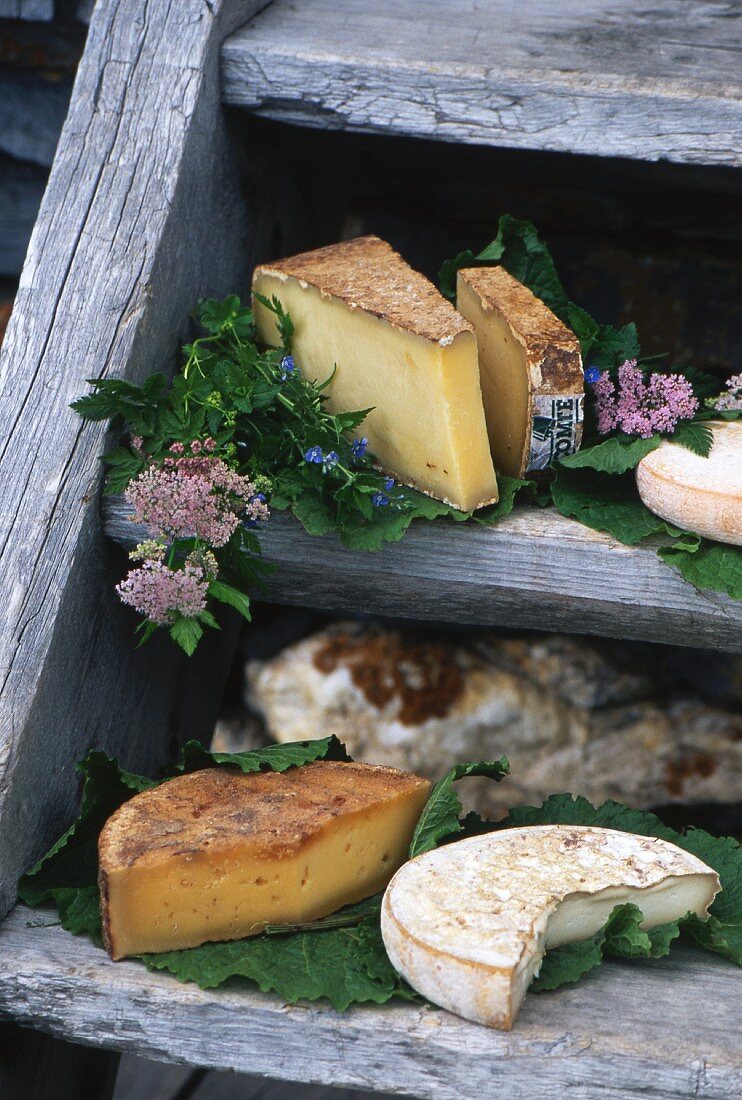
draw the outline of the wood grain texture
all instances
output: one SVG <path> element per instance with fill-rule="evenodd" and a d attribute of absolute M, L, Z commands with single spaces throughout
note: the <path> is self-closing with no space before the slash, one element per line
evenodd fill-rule
<path fill-rule="evenodd" d="M 118 755 L 141 771 L 155 766 L 183 734 L 209 736 L 236 633 L 215 634 L 194 666 L 165 644 L 145 654 L 134 650 L 131 619 L 113 593 L 112 581 L 122 573 L 100 531 L 98 494 L 105 427 L 84 424 L 68 407 L 91 376 L 142 378 L 156 369 L 170 370 L 190 310 L 202 294 L 221 294 L 242 286 L 241 244 L 248 230 L 228 149 L 219 98 L 218 51 L 223 34 L 256 11 L 260 1 L 100 0 L 95 8 L 68 115 L 32 238 L 0 359 L 0 605 L 0 914 L 13 902 L 16 879 L 71 819 L 77 802 L 74 763 L 93 745 Z"/>
<path fill-rule="evenodd" d="M 223 48 L 223 87 L 225 100 L 274 119 L 318 127 L 399 134 L 481 144 L 705 164 L 742 164 L 742 102 L 740 98 L 740 12 L 734 3 L 715 0 L 663 0 L 658 4 L 629 0 L 617 5 L 601 0 L 557 4 L 544 0 L 457 0 L 414 0 L 402 5 L 391 0 L 370 4 L 363 0 L 305 0 L 300 4 L 280 0 L 230 38 Z"/>
<path fill-rule="evenodd" d="M 742 603 L 720 593 L 696 590 L 660 559 L 651 547 L 627 547 L 549 509 L 519 508 L 493 528 L 439 521 L 414 523 L 401 542 L 388 545 L 378 553 L 348 551 L 335 536 L 312 537 L 290 516 L 275 514 L 259 533 L 264 555 L 279 568 L 268 580 L 265 597 L 271 602 L 331 610 L 352 611 L 475 625 L 498 625 L 621 637 L 742 652 Z M 131 522 L 129 506 L 119 497 L 104 497 L 102 503 L 105 532 L 128 549 L 146 537 L 146 529 Z"/>
<path fill-rule="evenodd" d="M 500 1096 L 513 1100 L 563 1100 L 567 1086 L 574 1100 L 687 1097 L 696 1100 L 737 1100 L 742 1086 L 739 1052 L 739 971 L 728 962 L 682 947 L 658 962 L 607 963 L 578 984 L 550 994 L 528 996 L 514 1031 L 500 1034 L 439 1011 L 401 1005 L 359 1008 L 341 1015 L 324 1006 L 289 1007 L 236 981 L 222 989 L 205 991 L 132 962 L 112 963 L 101 949 L 44 922 L 56 920 L 56 914 L 17 907 L 0 928 L 0 1015 L 94 1047 L 104 1045 L 165 1061 L 186 1062 L 298 1081 L 336 1084 L 442 1100 L 472 1100 Z"/>

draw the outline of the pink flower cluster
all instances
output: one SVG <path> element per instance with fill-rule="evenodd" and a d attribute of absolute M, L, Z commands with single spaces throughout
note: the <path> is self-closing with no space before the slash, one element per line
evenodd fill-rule
<path fill-rule="evenodd" d="M 204 570 L 197 565 L 187 562 L 182 569 L 172 569 L 162 561 L 149 559 L 139 568 L 132 570 L 115 589 L 123 602 L 133 607 L 150 621 L 159 625 L 171 624 L 178 614 L 188 617 L 195 616 L 205 609 L 209 579 Z"/>
<path fill-rule="evenodd" d="M 692 418 L 698 409 L 698 403 L 689 381 L 681 375 L 653 373 L 646 382 L 635 360 L 627 360 L 618 369 L 618 387 L 616 388 L 607 371 L 603 371 L 592 387 L 595 397 L 599 433 L 604 435 L 613 430 L 619 430 L 627 434 L 647 438 L 656 432 L 673 433 L 679 420 Z"/>
<path fill-rule="evenodd" d="M 733 376 L 728 379 L 726 383 L 727 389 L 716 398 L 712 400 L 711 404 L 718 410 L 723 411 L 729 411 L 742 410 L 742 373 Z"/>
<path fill-rule="evenodd" d="M 121 599 L 157 625 L 172 624 L 178 616 L 193 617 L 206 609 L 209 582 L 218 575 L 218 562 L 210 547 L 218 548 L 226 544 L 241 522 L 253 523 L 268 518 L 269 512 L 264 495 L 248 477 L 241 476 L 213 453 L 216 445 L 213 439 L 195 440 L 188 446 L 176 442 L 161 465 L 153 463 L 129 484 L 125 496 L 134 509 L 134 520 L 148 525 L 155 536 L 140 543 L 129 556 L 140 564 L 116 588 Z M 179 538 L 195 538 L 199 543 L 182 564 L 175 562 L 173 552 L 167 562 L 168 543 Z M 142 440 L 134 438 L 131 446 L 141 453 Z"/>
<path fill-rule="evenodd" d="M 175 443 L 162 466 L 152 464 L 130 483 L 124 495 L 133 508 L 135 521 L 147 524 L 158 534 L 167 538 L 196 537 L 216 548 L 225 545 L 243 518 L 252 521 L 268 519 L 268 507 L 250 479 L 239 474 L 211 453 L 214 443 L 208 439 L 203 443 L 195 440 L 190 447 L 190 454 L 186 454 L 183 444 Z"/>

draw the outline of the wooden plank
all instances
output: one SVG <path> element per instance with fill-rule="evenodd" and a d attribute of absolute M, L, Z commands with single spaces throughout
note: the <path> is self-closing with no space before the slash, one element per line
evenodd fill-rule
<path fill-rule="evenodd" d="M 42 926 L 55 915 L 18 907 L 0 927 L 0 1014 L 83 1044 L 136 1051 L 143 1056 L 299 1081 L 341 1085 L 442 1100 L 471 1100 L 499 1096 L 514 1100 L 563 1100 L 567 1087 L 573 1100 L 621 1100 L 638 1095 L 650 1098 L 688 1097 L 697 1100 L 737 1099 L 742 1091 L 739 1040 L 740 1021 L 739 970 L 722 959 L 680 947 L 667 959 L 654 962 L 607 963 L 576 985 L 552 994 L 530 996 L 512 1033 L 500 1033 L 461 1020 L 444 1012 L 400 1004 L 355 1009 L 342 1015 L 320 1005 L 288 1007 L 277 998 L 256 992 L 246 983 L 206 991 L 163 974 L 152 974 L 136 962 L 112 963 L 101 949 L 52 925 Z"/>
<path fill-rule="evenodd" d="M 488 0 L 429 0 L 401 5 L 393 0 L 345 0 L 339 9 L 334 0 L 279 0 L 258 19 L 232 36 L 223 48 L 223 90 L 226 101 L 274 119 L 323 128 L 399 134 L 481 144 L 703 164 L 742 164 L 742 105 L 739 60 L 740 28 L 725 4 L 710 2 L 625 0 L 619 6 L 606 0 L 576 0 L 558 5 L 547 0 Z"/>
<path fill-rule="evenodd" d="M 377 554 L 346 550 L 333 535 L 320 539 L 308 535 L 294 518 L 275 513 L 259 534 L 265 556 L 279 568 L 268 581 L 265 598 L 274 603 L 484 626 L 500 625 L 621 637 L 742 652 L 742 603 L 720 593 L 696 590 L 660 559 L 652 547 L 627 547 L 551 510 L 519 508 L 493 528 L 439 521 L 413 524 L 401 542 L 389 545 Z M 146 536 L 146 529 L 131 522 L 129 506 L 120 497 L 103 497 L 103 524 L 107 535 L 129 549 Z"/>
<path fill-rule="evenodd" d="M 141 770 L 155 766 L 185 733 L 209 736 L 236 632 L 214 633 L 196 665 L 178 656 L 170 645 L 136 653 L 132 643 L 132 620 L 112 593 L 112 579 L 120 573 L 100 532 L 98 501 L 104 426 L 84 425 L 68 406 L 89 377 L 143 377 L 156 368 L 170 370 L 189 313 L 199 296 L 239 289 L 243 266 L 237 243 L 249 234 L 236 171 L 229 156 L 218 86 L 219 45 L 224 34 L 257 10 L 261 1 L 215 0 L 102 0 L 96 6 L 64 129 L 34 232 L 0 356 L 0 600 L 3 610 L 0 634 L 0 914 L 12 903 L 17 878 L 73 816 L 77 798 L 74 764 L 91 745 L 113 752 Z"/>

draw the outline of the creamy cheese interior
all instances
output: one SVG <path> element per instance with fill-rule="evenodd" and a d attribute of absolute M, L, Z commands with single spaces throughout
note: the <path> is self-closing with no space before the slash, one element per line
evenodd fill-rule
<path fill-rule="evenodd" d="M 481 388 L 490 447 L 496 470 L 505 475 L 516 477 L 520 476 L 528 457 L 530 438 L 530 399 L 527 362 L 525 349 L 515 336 L 510 326 L 496 307 L 484 308 L 479 296 L 466 281 L 460 278 L 457 287 L 457 309 L 475 328 L 478 347 Z"/>
<path fill-rule="evenodd" d="M 475 334 L 466 330 L 437 343 L 329 295 L 296 278 L 258 271 L 253 289 L 269 298 L 275 295 L 291 315 L 295 327 L 293 351 L 296 362 L 307 378 L 322 382 L 337 368 L 328 392 L 333 411 L 372 409 L 360 429 L 383 469 L 401 481 L 465 511 L 497 500 L 497 485 L 484 420 Z M 279 337 L 274 315 L 256 300 L 255 319 L 260 338 L 270 345 L 278 345 Z"/>
<path fill-rule="evenodd" d="M 549 916 L 546 928 L 544 945 L 547 950 L 570 943 L 584 941 L 604 926 L 615 906 L 631 902 L 640 908 L 644 917 L 642 928 L 649 928 L 676 920 L 690 912 L 703 916 L 708 902 L 708 877 L 701 875 L 689 874 L 680 877 L 671 876 L 656 885 L 644 889 L 625 886 L 614 887 L 592 895 L 573 895 L 565 898 Z"/>

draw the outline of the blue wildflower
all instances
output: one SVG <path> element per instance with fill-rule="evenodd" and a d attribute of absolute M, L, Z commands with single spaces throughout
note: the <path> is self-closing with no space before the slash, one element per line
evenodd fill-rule
<path fill-rule="evenodd" d="M 305 452 L 304 458 L 307 463 L 314 463 L 318 464 L 323 463 L 324 457 L 323 452 L 320 446 L 314 445 Z"/>
<path fill-rule="evenodd" d="M 393 489 L 395 485 L 395 480 L 390 477 L 385 480 L 385 489 L 389 490 Z"/>
<path fill-rule="evenodd" d="M 371 504 L 375 507 L 382 507 L 389 504 L 389 497 L 385 494 L 381 492 L 376 492 L 371 497 Z"/>
<path fill-rule="evenodd" d="M 365 437 L 353 439 L 351 445 L 352 453 L 355 458 L 360 458 L 364 456 L 368 445 L 368 439 Z"/>
<path fill-rule="evenodd" d="M 324 457 L 323 466 L 323 471 L 326 471 L 336 466 L 339 460 L 339 456 L 337 452 L 331 451 Z"/>
<path fill-rule="evenodd" d="M 599 367 L 591 366 L 584 370 L 584 379 L 588 384 L 592 384 L 598 381 L 601 375 Z"/>
<path fill-rule="evenodd" d="M 294 361 L 293 356 L 289 355 L 283 357 L 280 364 L 281 374 L 281 380 L 284 381 L 291 375 L 295 373 L 299 373 Z"/>

